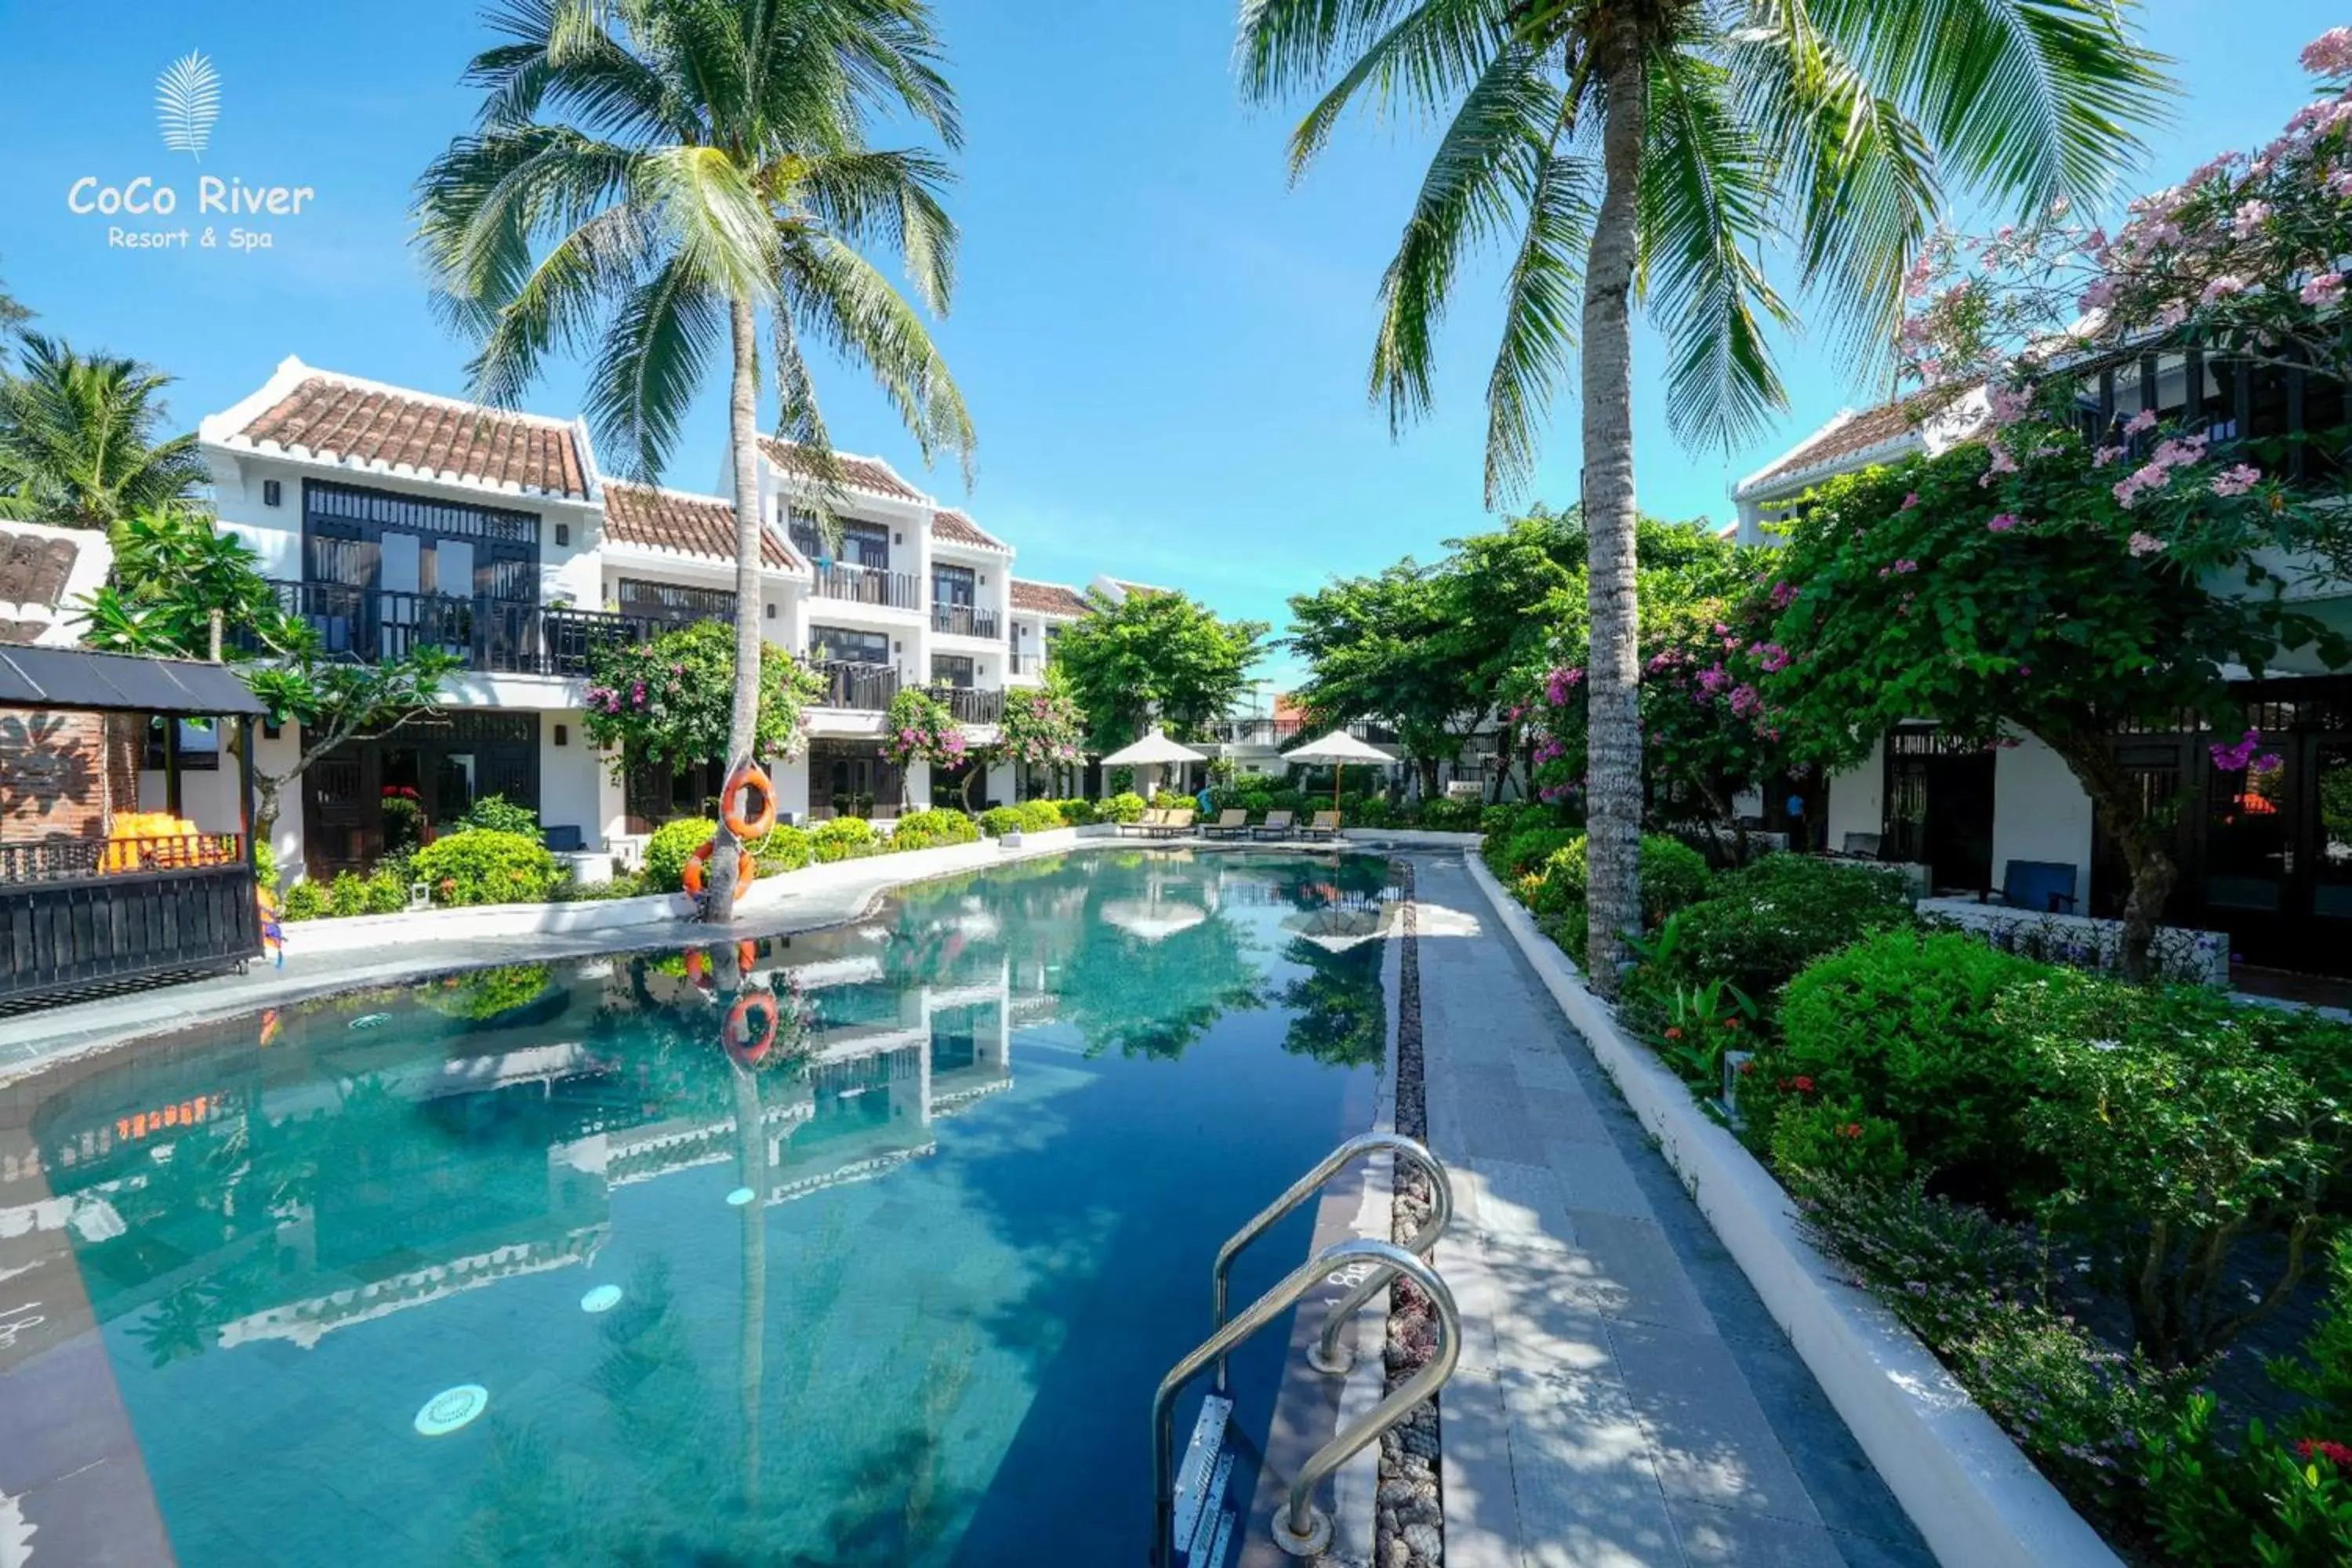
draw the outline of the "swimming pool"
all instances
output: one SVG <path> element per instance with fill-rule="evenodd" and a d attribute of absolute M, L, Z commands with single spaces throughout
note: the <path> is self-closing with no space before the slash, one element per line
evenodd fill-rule
<path fill-rule="evenodd" d="M 1378 935 L 1386 863 L 1360 857 L 1128 851 L 1036 859 L 908 890 L 855 926 L 692 954 L 654 952 L 496 970 L 314 1004 L 147 1045 L 28 1086 L 47 1233 L 68 1254 L 99 1338 L 0 1349 L 0 1407 L 26 1413 L 79 1378 L 84 1410 L 119 1409 L 134 1472 L 180 1564 L 1140 1563 L 1150 1522 L 1146 1413 L 1159 1375 L 1205 1334 L 1210 1259 L 1228 1233 L 1338 1141 L 1370 1125 L 1387 1022 Z M 1262 1335 L 1235 1363 L 1244 1427 L 1264 1435 L 1280 1334 Z M 1243 1258 L 1236 1295 L 1247 1300 L 1305 1254 L 1306 1214 Z M 766 1003 L 733 1011 L 739 970 L 779 1002 L 772 1045 Z M 54 1441 L 0 1415 L 0 1447 Z M 120 1484 L 93 1507 L 148 1507 Z"/>

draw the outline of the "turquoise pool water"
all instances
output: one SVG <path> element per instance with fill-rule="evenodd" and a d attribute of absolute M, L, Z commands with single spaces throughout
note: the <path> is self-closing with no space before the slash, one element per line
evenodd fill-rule
<path fill-rule="evenodd" d="M 1369 1125 L 1386 1022 L 1376 931 L 1385 864 L 1364 858 L 1134 851 L 1028 862 L 909 891 L 857 926 L 698 956 L 654 953 L 505 970 L 309 1005 L 142 1047 L 43 1097 L 31 1122 L 154 1503 L 180 1564 L 860 1564 L 1141 1563 L 1150 1514 L 1146 1412 L 1158 1376 L 1205 1333 L 1210 1260 L 1225 1235 L 1337 1141 Z M 1262 1437 L 1281 1336 L 1263 1335 L 1235 1365 L 1244 1419 Z M 1245 1300 L 1304 1254 L 1305 1215 L 1246 1258 L 1236 1284 Z M 741 959 L 752 989 L 779 997 L 779 1037 L 763 1056 L 764 1003 L 729 1033 Z"/>

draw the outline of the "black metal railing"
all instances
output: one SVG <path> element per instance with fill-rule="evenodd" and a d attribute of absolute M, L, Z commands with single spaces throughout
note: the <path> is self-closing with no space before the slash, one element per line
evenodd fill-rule
<path fill-rule="evenodd" d="M 421 647 L 438 647 L 463 659 L 468 668 L 491 672 L 579 677 L 588 674 L 593 652 L 603 645 L 644 640 L 682 623 L 667 613 L 615 615 L 482 595 L 462 596 L 362 588 L 337 583 L 274 583 L 281 610 L 310 624 L 331 656 L 370 661 L 403 658 Z M 256 655 L 267 652 L 250 634 L 234 638 L 240 651 Z"/>
<path fill-rule="evenodd" d="M 899 674 L 894 666 L 838 661 L 814 663 L 813 667 L 827 683 L 814 700 L 817 706 L 864 711 L 886 710 L 900 687 Z"/>
<path fill-rule="evenodd" d="M 0 846 L 0 1004 L 62 998 L 93 987 L 220 968 L 251 958 L 261 949 L 254 881 L 241 835 L 201 834 L 156 839 L 76 839 Z"/>
<path fill-rule="evenodd" d="M 915 576 L 879 569 L 835 563 L 814 568 L 814 585 L 816 596 L 867 605 L 914 610 L 921 608 L 920 584 Z"/>
<path fill-rule="evenodd" d="M 196 834 L 159 837 L 100 838 L 79 837 L 0 844 L 0 885 L 74 881 L 110 875 L 209 868 L 245 862 L 244 841 L 240 834 Z"/>
<path fill-rule="evenodd" d="M 994 724 L 1002 721 L 1003 711 L 1003 692 L 1000 689 L 947 686 L 933 688 L 934 693 L 948 708 L 952 717 L 961 723 Z"/>
<path fill-rule="evenodd" d="M 995 640 L 1000 637 L 1001 626 L 1000 617 L 995 611 L 962 605 L 935 603 L 932 610 L 931 622 L 933 630 L 941 633 Z"/>

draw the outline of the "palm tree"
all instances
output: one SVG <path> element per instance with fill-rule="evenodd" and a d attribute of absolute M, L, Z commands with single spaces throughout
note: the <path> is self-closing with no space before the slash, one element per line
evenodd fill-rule
<path fill-rule="evenodd" d="M 810 340 L 871 372 L 929 458 L 942 447 L 969 458 L 973 435 L 965 405 L 918 311 L 860 251 L 895 248 L 920 305 L 944 315 L 951 289 L 957 233 L 939 197 L 949 172 L 931 153 L 866 146 L 868 114 L 906 116 L 955 148 L 961 129 L 927 0 L 509 0 L 488 19 L 509 40 L 476 57 L 467 78 L 487 93 L 478 131 L 457 139 L 421 178 L 415 206 L 420 236 L 450 318 L 481 344 L 469 370 L 477 396 L 498 405 L 516 401 L 552 351 L 590 356 L 589 418 L 641 478 L 657 478 L 692 398 L 722 343 L 730 364 L 730 446 L 737 530 L 737 659 L 728 769 L 751 762 L 759 695 L 761 553 L 755 452 L 762 316 L 770 334 L 766 380 L 778 403 L 778 433 L 800 445 L 804 465 L 829 494 L 840 480 L 803 347 Z M 736 885 L 734 840 L 722 827 L 713 864 L 711 918 L 729 918 Z"/>
<path fill-rule="evenodd" d="M 128 358 L 79 354 L 59 340 L 25 332 L 20 372 L 0 375 L 0 519 L 108 531 L 133 514 L 165 510 L 209 477 L 192 433 L 156 440 L 167 413 L 160 395 L 172 378 Z"/>
<path fill-rule="evenodd" d="M 1489 378 L 1486 478 L 1490 506 L 1528 479 L 1551 399 L 1578 355 L 1591 610 L 1588 806 L 1593 979 L 1613 994 L 1624 931 L 1638 928 L 1642 742 L 1638 731 L 1631 309 L 1635 288 L 1668 349 L 1668 426 L 1685 445 L 1749 438 L 1785 401 L 1765 334 L 1796 318 L 1759 259 L 1774 244 L 1786 276 L 1825 305 L 1857 364 L 1883 353 L 1901 311 L 1905 275 L 1946 195 L 2036 212 L 2058 197 L 2097 197 L 2138 146 L 2130 126 L 2149 117 L 2167 85 L 2157 58 L 2124 33 L 2118 0 L 1242 0 L 1238 48 L 1244 92 L 1259 102 L 1337 78 L 1289 141 L 1294 176 L 1313 161 L 1349 106 L 1448 119 L 1381 289 L 1370 386 L 1399 428 L 1430 407 L 1435 329 L 1465 260 L 1489 240 L 1509 240 L 1502 342 Z"/>

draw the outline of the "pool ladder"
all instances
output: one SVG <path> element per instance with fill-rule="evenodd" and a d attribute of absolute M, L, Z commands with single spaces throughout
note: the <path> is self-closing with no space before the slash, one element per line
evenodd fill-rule
<path fill-rule="evenodd" d="M 1330 1543 L 1332 1521 L 1313 1505 L 1314 1492 L 1339 1466 L 1401 1421 L 1448 1380 L 1462 1348 L 1459 1313 L 1450 1291 L 1426 1258 L 1451 1221 L 1454 1205 L 1449 1173 L 1423 1144 L 1397 1133 L 1373 1131 L 1340 1144 L 1225 1242 L 1213 1269 L 1213 1319 L 1212 1335 L 1170 1370 L 1155 1394 L 1152 1415 L 1155 1499 L 1153 1568 L 1219 1568 L 1229 1544 L 1234 1520 L 1220 1502 L 1234 1468 L 1223 1435 L 1233 1405 L 1227 1390 L 1227 1357 L 1234 1348 L 1280 1316 L 1334 1273 L 1360 1270 L 1362 1275 L 1329 1311 L 1307 1361 L 1326 1375 L 1345 1375 L 1355 1358 L 1341 1338 L 1360 1307 L 1401 1276 L 1412 1279 L 1430 1297 L 1442 1331 L 1433 1359 L 1315 1452 L 1293 1479 L 1272 1531 L 1279 1547 L 1293 1555 L 1312 1560 Z M 1316 1255 L 1228 1321 L 1229 1270 L 1237 1255 L 1360 1157 L 1386 1152 L 1416 1164 L 1431 1177 L 1431 1215 L 1404 1246 L 1362 1237 L 1342 1239 Z M 1213 1363 L 1217 1391 L 1206 1398 L 1180 1478 L 1172 1467 L 1172 1406 L 1181 1388 Z"/>

